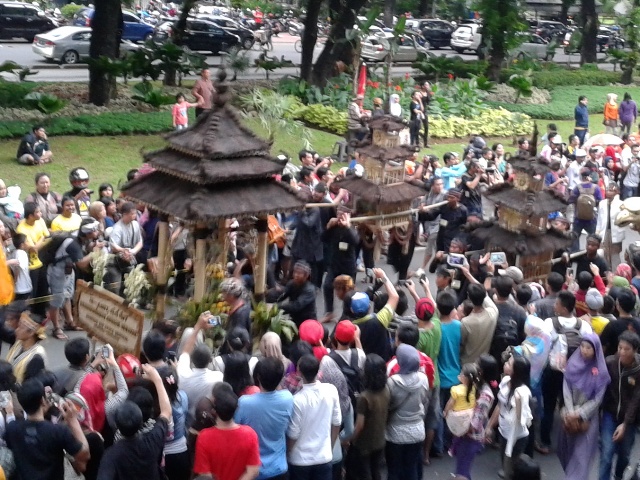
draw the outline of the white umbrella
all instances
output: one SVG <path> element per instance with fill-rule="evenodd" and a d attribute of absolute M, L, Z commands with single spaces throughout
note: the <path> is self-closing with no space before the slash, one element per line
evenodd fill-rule
<path fill-rule="evenodd" d="M 624 143 L 622 139 L 616 135 L 603 133 L 604 134 L 597 134 L 589 138 L 584 144 L 582 148 L 587 150 L 593 146 L 600 145 L 619 145 Z"/>

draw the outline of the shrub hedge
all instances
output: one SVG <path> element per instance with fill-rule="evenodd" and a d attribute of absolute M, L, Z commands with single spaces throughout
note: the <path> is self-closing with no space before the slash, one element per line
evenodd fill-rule
<path fill-rule="evenodd" d="M 566 86 L 606 86 L 612 84 L 619 83 L 621 79 L 621 73 L 601 70 L 596 70 L 589 68 L 581 68 L 579 69 L 560 69 L 533 71 L 532 76 L 533 85 L 538 88 L 551 89 L 555 87 Z M 523 74 L 521 69 L 506 68 L 501 71 L 501 82 L 506 82 L 513 74 Z"/>
<path fill-rule="evenodd" d="M 23 99 L 27 94 L 33 91 L 39 84 L 32 82 L 12 82 L 0 80 L 0 107 L 7 108 L 25 108 L 29 109 L 34 108 Z"/>
<path fill-rule="evenodd" d="M 97 115 L 83 115 L 71 118 L 67 117 L 49 119 L 41 122 L 46 127 L 48 134 L 52 136 L 69 135 L 97 136 L 104 135 L 153 134 L 168 131 L 172 129 L 171 117 L 165 112 L 154 112 L 152 113 L 108 113 Z M 4 139 L 21 137 L 30 130 L 31 124 L 27 122 L 14 121 L 10 122 L 0 122 L 0 138 Z"/>

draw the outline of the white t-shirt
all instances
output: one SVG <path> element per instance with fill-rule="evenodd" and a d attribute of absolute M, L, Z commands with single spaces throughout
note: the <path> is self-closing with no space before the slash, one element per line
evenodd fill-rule
<path fill-rule="evenodd" d="M 507 441 L 505 452 L 506 457 L 511 457 L 512 451 L 516 441 L 529 435 L 528 427 L 530 426 L 533 416 L 530 408 L 531 392 L 527 386 L 523 385 L 515 389 L 513 395 L 509 398 L 510 386 L 509 388 L 510 376 L 505 376 L 500 383 L 498 395 L 498 399 L 500 411 L 499 416 L 499 432 Z M 520 417 L 516 418 L 517 411 L 516 406 L 516 396 L 521 400 L 521 408 Z"/>
<path fill-rule="evenodd" d="M 223 373 L 219 371 L 214 371 L 208 368 L 191 368 L 191 362 L 190 355 L 186 353 L 182 353 L 179 358 L 177 365 L 177 372 L 180 389 L 186 393 L 189 407 L 189 414 L 190 424 L 194 419 L 194 415 L 197 404 L 202 398 L 211 394 L 212 388 L 215 384 L 223 381 Z"/>
<path fill-rule="evenodd" d="M 32 292 L 32 284 L 29 272 L 29 257 L 25 250 L 17 249 L 14 253 L 14 258 L 19 261 L 17 266 L 12 266 L 12 270 L 15 278 L 15 294 L 26 294 Z"/>
<path fill-rule="evenodd" d="M 302 388 L 294 397 L 294 407 L 290 423 L 287 432 L 287 437 L 296 441 L 288 454 L 288 460 L 291 465 L 300 466 L 308 466 L 325 464 L 332 460 L 331 430 L 332 426 L 341 426 L 342 420 L 338 391 L 333 384 L 316 382 L 311 384 L 304 384 Z"/>
<path fill-rule="evenodd" d="M 345 363 L 350 364 L 351 360 L 351 353 L 352 349 L 344 350 L 338 350 L 334 350 L 345 362 Z M 364 367 L 366 360 L 366 356 L 365 352 L 361 349 L 356 349 L 358 356 L 358 368 L 362 371 Z"/>

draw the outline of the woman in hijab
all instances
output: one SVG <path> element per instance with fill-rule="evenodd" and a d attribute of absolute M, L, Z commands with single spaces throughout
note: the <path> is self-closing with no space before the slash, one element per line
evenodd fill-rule
<path fill-rule="evenodd" d="M 611 380 L 605 361 L 599 337 L 595 334 L 586 334 L 583 338 L 579 349 L 575 351 L 569 359 L 565 371 L 563 388 L 564 406 L 562 411 L 563 427 L 559 430 L 558 455 L 565 474 L 565 480 L 583 480 L 590 477 L 590 466 L 598 447 L 599 431 L 599 408 L 604 396 L 606 388 Z"/>
<path fill-rule="evenodd" d="M 424 420 L 428 398 L 429 382 L 427 376 L 419 371 L 420 361 L 418 351 L 413 347 L 406 344 L 400 344 L 396 350 L 396 357 L 400 372 L 388 378 L 387 384 L 390 394 L 389 413 L 386 430 L 386 455 L 389 480 L 417 480 L 422 467 L 422 444 L 425 439 L 425 431 Z"/>
<path fill-rule="evenodd" d="M 105 449 L 104 440 L 101 434 L 94 429 L 92 419 L 89 408 L 85 398 L 79 393 L 73 392 L 68 394 L 65 398 L 73 403 L 78 412 L 78 420 L 89 445 L 90 457 L 85 470 L 83 473 L 85 480 L 93 480 L 97 479 L 99 465 Z"/>
<path fill-rule="evenodd" d="M 390 97 L 390 101 L 389 110 L 390 114 L 396 117 L 402 117 L 402 107 L 400 103 L 400 98 L 398 94 L 392 94 Z"/>
<path fill-rule="evenodd" d="M 516 353 L 523 356 L 529 360 L 531 366 L 530 373 L 530 384 L 532 392 L 535 396 L 538 389 L 544 368 L 547 362 L 551 345 L 551 327 L 542 319 L 533 315 L 528 315 L 526 320 L 524 329 L 526 337 L 524 341 L 521 345 L 514 347 Z"/>
<path fill-rule="evenodd" d="M 271 331 L 264 334 L 260 341 L 259 348 L 261 355 L 266 358 L 269 357 L 280 359 L 283 363 L 286 372 L 291 364 L 290 360 L 283 355 L 282 350 L 282 344 L 280 336 L 276 333 Z"/>

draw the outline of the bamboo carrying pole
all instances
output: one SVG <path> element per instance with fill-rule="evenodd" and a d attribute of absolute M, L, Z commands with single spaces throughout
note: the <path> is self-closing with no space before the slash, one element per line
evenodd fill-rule
<path fill-rule="evenodd" d="M 447 204 L 449 201 L 443 201 L 430 205 L 424 206 L 420 208 L 416 208 L 394 213 L 374 215 L 370 216 L 353 217 L 349 220 L 352 222 L 361 222 L 375 220 L 380 220 L 402 216 L 426 210 L 434 209 Z M 312 208 L 317 207 L 319 208 L 334 207 L 340 206 L 332 203 L 310 203 L 305 205 L 305 208 Z"/>
<path fill-rule="evenodd" d="M 203 299 L 205 291 L 206 269 L 206 238 L 198 238 L 196 241 L 196 247 L 194 269 L 195 280 L 194 293 L 194 301 L 199 302 Z"/>
<path fill-rule="evenodd" d="M 256 223 L 256 228 L 258 232 L 258 241 L 255 270 L 255 286 L 254 290 L 256 299 L 260 300 L 264 298 L 265 293 L 267 266 L 268 238 L 268 216 L 261 216 Z"/>
<path fill-rule="evenodd" d="M 157 294 L 156 299 L 156 320 L 163 320 L 165 315 L 165 310 L 166 290 L 168 269 L 166 263 L 168 257 L 169 241 L 169 225 L 167 219 L 165 218 L 158 223 L 158 269 L 156 273 Z"/>
<path fill-rule="evenodd" d="M 576 252 L 569 255 L 569 259 L 572 260 L 576 258 L 585 254 L 586 254 L 586 250 L 582 250 L 577 252 Z M 558 258 L 552 259 L 549 263 L 553 264 L 554 265 L 562 261 L 562 256 Z"/>

